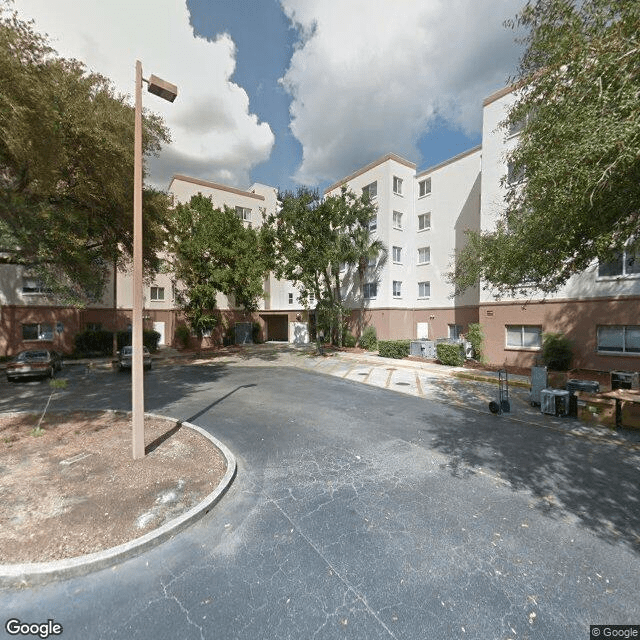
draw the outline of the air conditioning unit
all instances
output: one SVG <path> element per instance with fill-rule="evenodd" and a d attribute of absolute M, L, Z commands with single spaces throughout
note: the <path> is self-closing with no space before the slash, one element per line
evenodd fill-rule
<path fill-rule="evenodd" d="M 545 414 L 557 416 L 564 416 L 569 415 L 570 409 L 570 392 L 565 390 L 551 389 L 543 389 L 540 393 L 540 398 L 541 412 Z"/>

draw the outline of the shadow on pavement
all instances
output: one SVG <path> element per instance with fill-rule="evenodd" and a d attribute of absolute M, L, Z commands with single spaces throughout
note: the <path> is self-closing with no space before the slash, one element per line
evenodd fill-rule
<path fill-rule="evenodd" d="M 495 419 L 492 427 L 490 418 L 469 423 L 465 421 L 454 426 L 433 424 L 420 432 L 428 446 L 452 458 L 447 465 L 453 475 L 462 476 L 482 470 L 491 472 L 509 483 L 513 491 L 524 490 L 535 496 L 535 507 L 551 517 L 560 518 L 571 516 L 598 536 L 610 542 L 624 541 L 640 553 L 640 500 L 637 489 L 637 480 L 640 467 L 640 452 L 614 445 L 607 445 L 518 424 L 503 416 Z"/>

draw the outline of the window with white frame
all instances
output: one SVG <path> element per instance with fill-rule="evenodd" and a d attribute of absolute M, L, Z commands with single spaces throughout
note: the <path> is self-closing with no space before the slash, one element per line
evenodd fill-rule
<path fill-rule="evenodd" d="M 612 261 L 600 263 L 598 267 L 598 277 L 602 278 L 613 277 L 621 277 L 632 276 L 640 274 L 640 251 L 626 250 L 618 253 Z"/>
<path fill-rule="evenodd" d="M 241 220 L 246 221 L 251 221 L 251 210 L 252 209 L 239 206 L 235 207 L 236 214 Z"/>
<path fill-rule="evenodd" d="M 368 282 L 363 285 L 363 295 L 365 299 L 369 299 L 376 298 L 377 294 L 377 282 Z"/>
<path fill-rule="evenodd" d="M 44 294 L 51 293 L 51 289 L 45 286 L 41 280 L 34 277 L 29 276 L 25 276 L 22 280 L 22 294 Z"/>
<path fill-rule="evenodd" d="M 462 334 L 462 326 L 455 324 L 448 324 L 448 338 L 452 340 L 458 340 Z"/>
<path fill-rule="evenodd" d="M 423 197 L 431 193 L 431 179 L 430 177 L 423 180 L 419 181 L 418 186 L 419 184 L 419 197 Z"/>
<path fill-rule="evenodd" d="M 370 268 L 375 268 L 377 265 L 378 260 L 377 256 L 375 257 L 369 257 L 367 265 Z"/>
<path fill-rule="evenodd" d="M 397 195 L 402 195 L 402 188 L 403 180 L 397 176 L 393 176 L 393 193 Z"/>
<path fill-rule="evenodd" d="M 288 302 L 291 306 L 294 302 L 294 294 L 291 292 L 289 292 L 288 295 Z"/>
<path fill-rule="evenodd" d="M 418 215 L 418 231 L 426 230 L 431 228 L 431 213 L 429 212 Z"/>
<path fill-rule="evenodd" d="M 363 196 L 367 196 L 370 201 L 377 197 L 377 180 L 367 185 L 362 188 L 362 192 Z"/>
<path fill-rule="evenodd" d="M 23 340 L 28 341 L 53 341 L 54 337 L 54 329 L 52 324 L 46 323 L 31 323 L 22 325 L 22 332 Z"/>
<path fill-rule="evenodd" d="M 640 353 L 640 325 L 610 325 L 606 326 L 599 326 L 597 329 L 597 350 L 600 352 L 617 353 L 631 353 L 636 354 Z"/>
<path fill-rule="evenodd" d="M 402 282 L 400 281 L 393 281 L 393 297 L 401 297 L 402 293 Z"/>
<path fill-rule="evenodd" d="M 402 248 L 398 246 L 393 246 L 392 249 L 392 258 L 394 263 L 401 263 L 402 261 Z"/>
<path fill-rule="evenodd" d="M 374 215 L 369 222 L 369 231 L 376 231 L 377 229 L 377 215 Z"/>
<path fill-rule="evenodd" d="M 418 283 L 418 298 L 426 298 L 430 297 L 430 281 L 423 281 Z"/>
<path fill-rule="evenodd" d="M 403 215 L 402 212 L 397 211 L 393 211 L 393 227 L 397 229 L 402 229 L 402 219 Z"/>
<path fill-rule="evenodd" d="M 430 247 L 422 247 L 418 248 L 418 264 L 428 264 L 430 261 Z"/>
<path fill-rule="evenodd" d="M 533 349 L 540 349 L 542 340 L 542 327 L 533 325 L 506 325 L 506 346 L 510 348 Z"/>
<path fill-rule="evenodd" d="M 151 286 L 150 289 L 150 301 L 164 301 L 165 297 L 165 287 Z"/>

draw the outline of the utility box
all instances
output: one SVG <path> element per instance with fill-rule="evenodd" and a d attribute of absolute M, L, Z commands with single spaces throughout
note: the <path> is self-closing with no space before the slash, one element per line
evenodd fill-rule
<path fill-rule="evenodd" d="M 418 341 L 412 341 L 410 344 L 410 355 L 422 357 L 432 359 L 436 359 L 436 351 L 434 342 L 429 340 L 422 340 Z"/>
<path fill-rule="evenodd" d="M 611 390 L 620 389 L 632 389 L 636 390 L 640 389 L 640 377 L 638 372 L 612 371 L 611 374 Z"/>
<path fill-rule="evenodd" d="M 535 367 L 534 365 L 531 369 L 530 405 L 535 406 L 541 406 L 541 400 L 540 395 L 542 390 L 548 388 L 548 382 L 547 367 L 541 366 Z"/>

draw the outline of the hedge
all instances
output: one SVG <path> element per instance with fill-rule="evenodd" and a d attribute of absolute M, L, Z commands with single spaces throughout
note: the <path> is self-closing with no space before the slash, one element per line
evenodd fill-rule
<path fill-rule="evenodd" d="M 111 356 L 113 347 L 113 332 L 104 330 L 97 331 L 86 331 L 76 334 L 74 338 L 75 346 L 74 355 L 81 357 Z M 143 343 L 149 350 L 153 352 L 157 351 L 158 342 L 160 338 L 160 334 L 155 331 L 144 330 L 143 333 Z M 131 332 L 127 331 L 118 331 L 117 338 L 118 349 L 131 344 Z"/>
<path fill-rule="evenodd" d="M 384 341 L 378 340 L 378 347 L 379 355 L 382 357 L 401 359 L 410 355 L 410 340 L 406 340 L 400 340 Z"/>
<path fill-rule="evenodd" d="M 450 366 L 462 366 L 464 363 L 464 353 L 462 345 L 458 344 L 440 343 L 436 345 L 437 358 L 442 364 Z"/>

